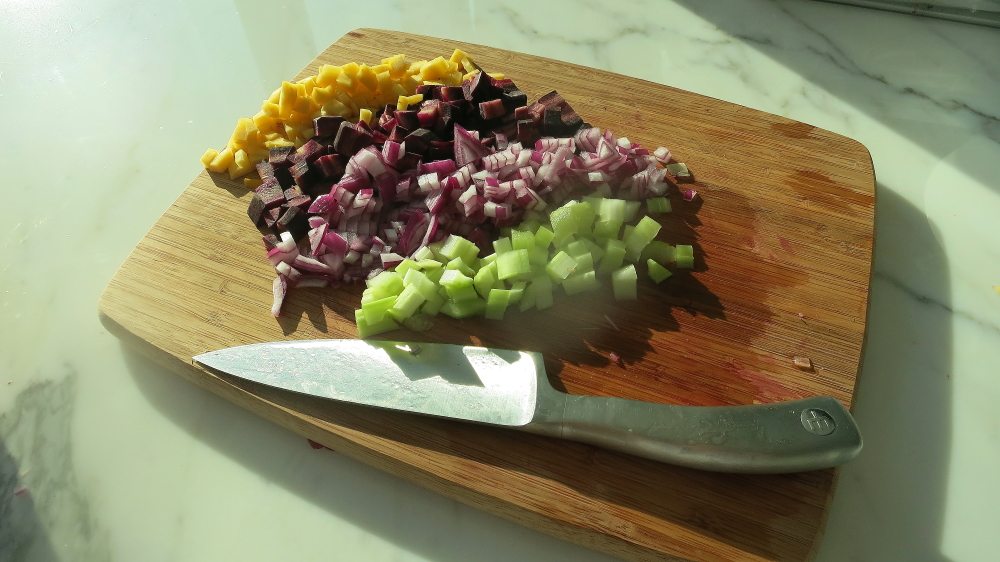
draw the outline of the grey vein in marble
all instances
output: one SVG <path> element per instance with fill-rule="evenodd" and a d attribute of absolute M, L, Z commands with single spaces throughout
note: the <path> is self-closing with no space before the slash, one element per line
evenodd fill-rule
<path fill-rule="evenodd" d="M 81 488 L 74 469 L 71 424 L 76 391 L 76 375 L 72 373 L 59 382 L 37 382 L 20 392 L 12 409 L 0 415 L 0 560 L 5 562 L 46 561 L 61 559 L 94 561 L 110 560 L 110 552 L 106 533 L 95 520 L 87 497 Z M 52 542 L 52 535 L 58 536 L 57 543 Z"/>

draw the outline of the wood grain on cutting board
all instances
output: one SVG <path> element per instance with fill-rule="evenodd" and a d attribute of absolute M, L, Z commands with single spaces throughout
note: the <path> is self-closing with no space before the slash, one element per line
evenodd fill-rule
<path fill-rule="evenodd" d="M 608 291 L 562 298 L 549 312 L 511 313 L 504 322 L 440 319 L 429 333 L 388 333 L 387 338 L 479 344 L 544 352 L 553 385 L 568 392 L 697 405 L 748 404 L 830 394 L 851 407 L 864 339 L 873 235 L 875 181 L 870 156 L 860 143 L 806 124 L 661 85 L 552 60 L 463 43 L 380 30 L 362 29 L 348 33 L 303 70 L 299 79 L 325 63 L 370 62 L 401 51 L 414 58 L 430 58 L 462 47 L 485 69 L 506 73 L 533 99 L 556 88 L 586 120 L 650 147 L 665 145 L 694 172 L 702 202 L 692 205 L 673 198 L 674 213 L 665 218 L 661 240 L 696 245 L 696 271 L 677 275 L 658 286 L 643 280 L 636 303 L 616 303 Z M 99 307 L 108 328 L 191 381 L 342 453 L 472 505 L 559 537 L 628 559 L 735 560 L 801 560 L 809 557 L 820 534 L 836 474 L 832 470 L 781 476 L 722 475 L 673 467 L 583 445 L 507 431 L 293 397 L 250 384 L 219 378 L 190 364 L 192 355 L 224 347 L 267 340 L 354 337 L 353 313 L 361 288 L 292 290 L 280 321 L 269 316 L 272 273 L 258 235 L 245 213 L 249 197 L 240 184 L 202 172 L 151 229 L 109 283 Z M 815 370 L 805 372 L 792 365 L 793 356 L 810 357 Z M 611 364 L 607 357 L 612 350 L 624 359 L 624 367 Z"/>

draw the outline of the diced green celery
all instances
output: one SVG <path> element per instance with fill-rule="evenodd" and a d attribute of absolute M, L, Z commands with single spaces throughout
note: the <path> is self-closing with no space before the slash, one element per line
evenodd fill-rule
<path fill-rule="evenodd" d="M 415 314 L 415 315 L 403 321 L 403 325 L 407 328 L 414 331 L 420 332 L 429 330 L 433 326 L 433 322 L 430 316 L 423 314 Z"/>
<path fill-rule="evenodd" d="M 594 220 L 596 216 L 596 210 L 592 205 L 586 202 L 579 202 L 571 207 L 571 213 L 576 223 L 575 229 L 577 233 L 584 234 L 590 232 Z"/>
<path fill-rule="evenodd" d="M 432 252 L 435 259 L 444 263 L 448 261 L 445 257 L 441 255 L 441 251 L 445 243 L 445 240 L 439 240 L 439 241 L 429 244 L 426 247 Z"/>
<path fill-rule="evenodd" d="M 495 252 L 498 256 L 501 254 L 509 252 L 513 249 L 512 244 L 510 238 L 506 237 L 501 237 L 494 241 L 493 245 Z"/>
<path fill-rule="evenodd" d="M 359 309 L 355 311 L 355 318 L 359 337 L 364 338 L 400 328 L 399 326 L 393 319 L 388 316 L 384 317 L 380 322 L 368 322 L 363 311 Z"/>
<path fill-rule="evenodd" d="M 619 199 L 603 199 L 600 204 L 598 215 L 602 221 L 606 221 L 617 222 L 620 226 L 625 220 L 626 201 Z"/>
<path fill-rule="evenodd" d="M 630 222 L 634 221 L 640 209 L 640 201 L 625 201 L 625 207 L 624 222 Z"/>
<path fill-rule="evenodd" d="M 385 297 L 376 297 L 370 289 L 367 289 L 362 292 L 361 303 L 363 305 L 380 299 Z"/>
<path fill-rule="evenodd" d="M 496 265 L 494 261 L 492 263 L 480 269 L 476 274 L 474 278 L 474 285 L 480 296 L 487 299 L 490 290 L 496 285 Z"/>
<path fill-rule="evenodd" d="M 428 299 L 421 308 L 421 311 L 425 314 L 433 316 L 439 313 L 446 300 L 440 293 L 440 291 L 432 297 Z"/>
<path fill-rule="evenodd" d="M 596 222 L 593 231 L 593 235 L 598 238 L 618 238 L 622 225 L 622 221 L 618 220 L 601 219 Z"/>
<path fill-rule="evenodd" d="M 425 273 L 416 269 L 410 269 L 404 277 L 403 282 L 404 287 L 408 287 L 413 286 L 422 295 L 425 300 L 436 294 L 437 290 L 437 285 L 427 277 Z"/>
<path fill-rule="evenodd" d="M 395 302 L 397 296 L 391 296 L 380 299 L 371 301 L 366 303 L 362 301 L 361 309 L 364 313 L 365 319 L 370 323 L 377 323 L 383 320 Z"/>
<path fill-rule="evenodd" d="M 424 272 L 428 279 L 435 283 L 438 283 L 445 269 L 439 266 L 435 268 L 426 270 Z"/>
<path fill-rule="evenodd" d="M 530 216 L 525 215 L 525 216 L 521 222 L 516 229 L 530 232 L 534 232 L 540 224 L 539 218 L 536 216 Z"/>
<path fill-rule="evenodd" d="M 524 293 L 519 302 L 519 310 L 523 312 L 529 310 L 535 306 L 536 292 L 533 287 L 530 285 L 525 289 Z"/>
<path fill-rule="evenodd" d="M 497 275 L 499 279 L 504 280 L 520 278 L 531 273 L 531 268 L 528 251 L 523 249 L 517 249 L 500 255 L 497 260 Z"/>
<path fill-rule="evenodd" d="M 553 303 L 553 285 L 551 280 L 548 276 L 544 275 L 536 275 L 532 280 L 529 289 L 534 294 L 535 307 L 540 310 L 543 310 L 551 307 Z"/>
<path fill-rule="evenodd" d="M 472 286 L 473 284 L 473 279 L 456 269 L 446 269 L 438 283 L 445 288 L 453 287 L 458 288 Z"/>
<path fill-rule="evenodd" d="M 446 264 L 445 269 L 458 270 L 468 276 L 474 276 L 475 272 L 460 258 L 454 258 Z"/>
<path fill-rule="evenodd" d="M 590 252 L 588 245 L 582 240 L 577 239 L 568 244 L 565 250 L 570 256 L 576 257 L 585 254 L 589 254 Z"/>
<path fill-rule="evenodd" d="M 474 243 L 460 236 L 454 235 L 449 235 L 440 251 L 441 255 L 448 259 L 449 262 L 457 258 L 461 258 L 466 264 L 472 264 L 478 256 L 479 249 Z"/>
<path fill-rule="evenodd" d="M 657 285 L 672 275 L 670 271 L 652 259 L 647 259 L 648 274 L 649 276 Z"/>
<path fill-rule="evenodd" d="M 576 241 L 576 235 L 570 234 L 566 236 L 561 238 L 555 238 L 553 242 L 556 249 L 566 251 L 569 245 Z"/>
<path fill-rule="evenodd" d="M 421 260 L 434 259 L 434 253 L 430 248 L 426 246 L 421 246 L 417 251 L 413 253 L 412 258 L 419 261 Z"/>
<path fill-rule="evenodd" d="M 529 249 L 529 261 L 533 269 L 536 268 L 544 268 L 549 258 L 549 253 L 547 248 L 535 247 Z"/>
<path fill-rule="evenodd" d="M 656 221 L 645 215 L 639 222 L 631 233 L 625 238 L 626 252 L 626 258 L 634 263 L 639 260 L 642 252 L 649 243 L 653 241 L 662 226 Z"/>
<path fill-rule="evenodd" d="M 593 260 L 595 264 L 599 262 L 604 255 L 605 251 L 601 246 L 589 238 L 585 238 L 581 240 L 588 246 L 589 252 L 593 257 Z"/>
<path fill-rule="evenodd" d="M 371 279 L 367 280 L 366 284 L 373 297 L 377 299 L 392 295 L 397 295 L 403 290 L 402 273 L 397 271 L 383 271 Z"/>
<path fill-rule="evenodd" d="M 594 271 L 589 271 L 577 274 L 570 277 L 563 281 L 562 285 L 568 296 L 584 292 L 598 289 L 600 285 L 597 279 Z"/>
<path fill-rule="evenodd" d="M 612 282 L 614 295 L 617 300 L 635 300 L 637 297 L 637 274 L 634 265 L 630 264 L 615 271 L 612 275 Z"/>
<path fill-rule="evenodd" d="M 637 224 L 635 228 L 635 232 L 642 235 L 645 238 L 651 241 L 657 236 L 662 227 L 659 222 L 648 216 L 644 216 Z"/>
<path fill-rule="evenodd" d="M 489 294 L 485 309 L 485 316 L 487 319 L 502 320 L 506 310 L 511 300 L 511 294 L 509 290 L 501 289 L 492 289 Z"/>
<path fill-rule="evenodd" d="M 600 207 L 604 198 L 597 196 L 582 196 L 582 201 L 590 205 L 599 215 L 600 211 Z"/>
<path fill-rule="evenodd" d="M 597 272 L 603 275 L 610 274 L 621 267 L 623 263 L 626 251 L 624 243 L 620 240 L 614 239 L 610 239 L 606 241 L 605 249 L 605 253 L 599 265 Z"/>
<path fill-rule="evenodd" d="M 690 176 L 690 173 L 685 163 L 671 163 L 664 166 L 668 173 L 676 177 L 681 177 Z"/>
<path fill-rule="evenodd" d="M 492 253 L 484 257 L 479 260 L 479 269 L 480 269 L 490 264 L 494 263 L 497 257 L 497 253 Z"/>
<path fill-rule="evenodd" d="M 634 231 L 635 227 L 634 225 L 625 225 L 623 232 L 622 230 L 622 235 L 620 239 L 624 241 L 628 239 Z"/>
<path fill-rule="evenodd" d="M 458 319 L 466 318 L 480 314 L 484 310 L 486 302 L 479 298 L 457 302 L 449 300 L 441 307 L 441 313 L 450 317 Z"/>
<path fill-rule="evenodd" d="M 540 226 L 534 233 L 534 240 L 536 247 L 547 249 L 552 242 L 555 236 L 552 230 L 544 226 Z"/>
<path fill-rule="evenodd" d="M 694 256 L 693 247 L 690 245 L 676 245 L 675 256 L 674 262 L 677 268 L 684 269 L 692 269 L 694 264 Z"/>
<path fill-rule="evenodd" d="M 576 271 L 578 265 L 575 259 L 563 251 L 560 251 L 550 260 L 546 267 L 546 271 L 551 279 L 555 282 L 558 283 L 570 276 Z"/>
<path fill-rule="evenodd" d="M 394 272 L 399 274 L 401 276 L 400 279 L 411 269 L 420 269 L 420 266 L 414 261 L 408 258 L 405 258 L 395 267 Z"/>
<path fill-rule="evenodd" d="M 389 314 L 397 321 L 401 321 L 413 315 L 417 310 L 427 299 L 422 294 L 415 285 L 411 285 L 404 288 L 393 305 L 389 310 Z"/>
<path fill-rule="evenodd" d="M 661 264 L 667 264 L 674 261 L 674 247 L 664 242 L 654 240 L 643 250 L 641 258 L 646 259 L 652 259 Z"/>
<path fill-rule="evenodd" d="M 649 213 L 669 213 L 672 209 L 670 202 L 666 197 L 654 197 L 646 200 L 647 209 Z"/>
<path fill-rule="evenodd" d="M 518 303 L 523 297 L 527 283 L 524 281 L 518 281 L 513 283 L 510 289 L 510 304 Z"/>
<path fill-rule="evenodd" d="M 569 236 L 577 232 L 577 222 L 571 207 L 576 203 L 572 201 L 554 210 L 550 214 L 550 220 L 556 240 L 564 239 Z"/>
<path fill-rule="evenodd" d="M 473 285 L 466 286 L 453 285 L 445 287 L 445 291 L 450 301 L 459 302 L 480 298 Z"/>
<path fill-rule="evenodd" d="M 416 262 L 422 271 L 426 271 L 437 268 L 441 268 L 443 265 L 441 262 L 434 259 L 422 259 Z"/>
<path fill-rule="evenodd" d="M 574 257 L 578 265 L 577 266 L 576 274 L 578 275 L 583 272 L 589 272 L 594 271 L 594 259 L 592 254 L 588 253 L 585 253 Z"/>
<path fill-rule="evenodd" d="M 514 250 L 520 249 L 529 250 L 534 247 L 534 236 L 532 232 L 518 229 L 513 231 L 511 235 L 512 247 Z"/>

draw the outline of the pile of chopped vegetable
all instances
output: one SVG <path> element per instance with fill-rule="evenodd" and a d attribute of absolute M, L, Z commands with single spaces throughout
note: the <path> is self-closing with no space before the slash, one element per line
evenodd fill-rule
<path fill-rule="evenodd" d="M 368 284 L 355 318 L 362 337 L 398 328 L 427 329 L 433 316 L 502 318 L 510 307 L 548 309 L 559 286 L 569 295 L 595 290 L 609 280 L 617 299 L 636 299 L 638 275 L 635 264 L 644 264 L 650 278 L 658 284 L 671 276 L 670 268 L 691 268 L 693 260 L 692 246 L 672 246 L 655 239 L 661 226 L 652 216 L 671 212 L 670 192 L 689 202 L 697 193 L 677 186 L 692 179 L 685 165 L 674 161 L 666 147 L 651 150 L 586 123 L 555 90 L 533 102 L 507 77 L 485 74 L 459 49 L 450 57 L 410 63 L 400 54 L 371 67 L 354 63 L 322 67 L 318 74 L 294 84 L 284 83 L 253 118 L 240 119 L 226 149 L 206 152 L 202 161 L 211 172 L 228 171 L 232 179 L 258 172 L 243 181 L 254 193 L 247 214 L 262 233 L 268 259 L 275 268 L 272 314 L 278 316 L 289 288 L 364 281 Z"/>

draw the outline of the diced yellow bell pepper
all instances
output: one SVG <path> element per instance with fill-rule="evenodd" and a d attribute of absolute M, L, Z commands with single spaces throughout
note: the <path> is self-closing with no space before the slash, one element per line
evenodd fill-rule
<path fill-rule="evenodd" d="M 505 74 L 501 73 L 488 73 L 489 76 L 493 78 L 498 80 L 503 79 L 505 78 Z"/>
<path fill-rule="evenodd" d="M 447 64 L 444 58 L 440 56 L 424 64 L 420 71 L 420 75 L 423 80 L 436 80 L 448 72 Z"/>
<path fill-rule="evenodd" d="M 357 77 L 358 81 L 370 91 L 374 93 L 377 89 L 378 81 L 375 72 L 369 67 L 364 65 L 359 69 Z"/>
<path fill-rule="evenodd" d="M 359 65 L 355 62 L 350 62 L 341 66 L 342 72 L 354 78 L 357 74 L 359 69 Z"/>
<path fill-rule="evenodd" d="M 474 72 L 478 70 L 471 58 L 466 57 L 461 60 L 461 65 L 465 72 L 470 73 Z"/>
<path fill-rule="evenodd" d="M 447 83 L 452 86 L 456 86 L 461 84 L 462 80 L 462 76 L 461 72 L 456 71 L 448 75 Z"/>
<path fill-rule="evenodd" d="M 323 65 L 320 70 L 317 76 L 317 85 L 322 86 L 329 86 L 336 82 L 337 78 L 341 72 L 341 67 L 330 65 Z"/>
<path fill-rule="evenodd" d="M 359 121 L 365 122 L 367 124 L 371 125 L 372 117 L 373 119 L 373 114 L 371 110 L 366 108 L 360 109 Z"/>
<path fill-rule="evenodd" d="M 346 117 L 349 113 L 348 108 L 341 102 L 335 99 L 331 99 L 324 104 L 322 108 L 322 113 L 326 115 Z"/>
<path fill-rule="evenodd" d="M 205 151 L 201 157 L 201 161 L 203 165 L 207 168 L 219 153 L 215 148 L 210 148 Z"/>
<path fill-rule="evenodd" d="M 278 117 L 279 113 L 279 106 L 275 102 L 266 101 L 262 106 L 262 111 L 270 117 L 274 118 Z"/>
<path fill-rule="evenodd" d="M 294 85 L 288 82 L 283 82 L 280 91 L 278 103 L 279 113 L 279 117 L 284 117 L 291 113 L 292 110 L 297 99 L 297 91 L 294 86 Z"/>
<path fill-rule="evenodd" d="M 279 87 L 278 89 L 274 90 L 270 96 L 269 96 L 267 101 L 271 103 L 276 104 L 278 103 L 281 89 Z"/>
<path fill-rule="evenodd" d="M 354 85 L 354 81 L 350 75 L 345 72 L 340 74 L 337 78 L 337 82 L 343 89 L 347 90 L 351 90 Z"/>
<path fill-rule="evenodd" d="M 391 66 L 385 63 L 380 63 L 382 64 L 375 65 L 371 67 L 372 71 L 377 74 L 381 72 L 388 72 Z"/>
<path fill-rule="evenodd" d="M 397 110 L 405 110 L 411 105 L 417 105 L 421 103 L 423 99 L 423 94 L 415 94 L 408 96 L 399 96 L 397 103 Z"/>
<path fill-rule="evenodd" d="M 383 71 L 376 74 L 377 86 L 377 92 L 383 93 L 391 88 L 392 81 L 391 77 L 388 71 Z"/>
<path fill-rule="evenodd" d="M 321 106 L 327 101 L 333 97 L 334 93 L 334 88 L 331 84 L 330 86 L 318 87 L 314 88 L 311 95 L 312 100 L 316 105 Z"/>
<path fill-rule="evenodd" d="M 420 73 L 423 67 L 428 61 L 425 60 L 415 61 L 415 62 L 411 63 L 407 69 L 407 74 L 416 74 Z"/>
<path fill-rule="evenodd" d="M 456 48 L 453 53 L 449 59 L 452 62 L 457 63 L 461 62 L 463 58 L 467 58 L 469 56 L 465 52 L 460 49 Z"/>
<path fill-rule="evenodd" d="M 294 143 L 284 138 L 276 138 L 265 142 L 265 147 L 270 148 L 280 147 L 287 146 L 294 146 Z"/>
<path fill-rule="evenodd" d="M 220 150 L 207 167 L 210 171 L 220 173 L 227 170 L 234 160 L 234 154 L 232 149 L 227 147 L 221 151 Z"/>
<path fill-rule="evenodd" d="M 262 180 L 259 178 L 244 178 L 243 182 L 245 187 L 250 190 L 254 190 L 262 184 Z"/>

